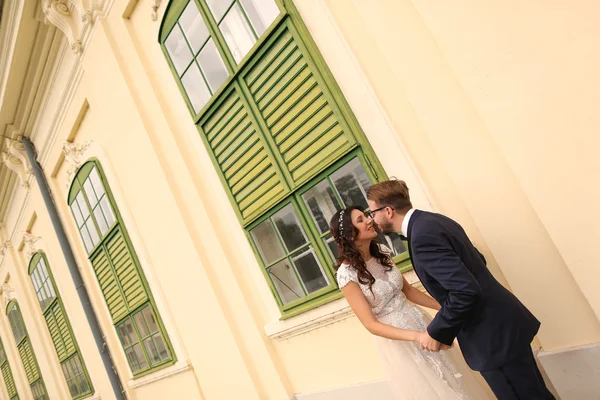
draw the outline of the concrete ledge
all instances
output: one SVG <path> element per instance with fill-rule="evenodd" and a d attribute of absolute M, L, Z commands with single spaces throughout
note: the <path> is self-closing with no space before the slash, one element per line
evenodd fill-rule
<path fill-rule="evenodd" d="M 561 400 L 596 400 L 600 399 L 600 343 L 596 344 L 569 348 L 551 352 L 538 352 L 538 358 Z"/>
<path fill-rule="evenodd" d="M 319 392 L 303 394 L 298 394 L 290 400 L 394 400 L 392 393 L 387 381 L 378 381 L 376 382 L 372 382 Z"/>

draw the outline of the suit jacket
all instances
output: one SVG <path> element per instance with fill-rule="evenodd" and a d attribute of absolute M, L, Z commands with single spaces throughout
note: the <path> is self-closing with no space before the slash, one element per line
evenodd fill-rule
<path fill-rule="evenodd" d="M 449 345 L 457 338 L 466 361 L 471 368 L 478 371 L 484 371 L 498 368 L 510 362 L 529 346 L 541 324 L 528 309 L 510 292 L 495 279 L 486 266 L 486 261 L 482 254 L 475 248 L 460 225 L 448 217 L 438 214 L 415 210 L 409 221 L 408 230 L 408 246 L 414 269 L 426 289 L 442 306 L 428 328 L 429 335 L 440 342 Z"/>

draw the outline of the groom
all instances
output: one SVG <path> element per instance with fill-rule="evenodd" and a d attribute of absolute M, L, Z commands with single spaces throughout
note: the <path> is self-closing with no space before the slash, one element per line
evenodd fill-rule
<path fill-rule="evenodd" d="M 530 345 L 540 326 L 539 322 L 523 304 L 494 278 L 486 266 L 486 260 L 473 245 L 460 225 L 451 219 L 442 215 L 413 209 L 405 181 L 391 180 L 373 185 L 367 193 L 371 216 L 384 233 L 400 232 L 407 237 L 409 251 L 415 271 L 426 289 L 441 304 L 441 309 L 427 328 L 429 337 L 421 343 L 421 347 L 436 352 L 444 345 L 449 347 L 457 337 L 466 362 L 471 368 L 481 373 L 499 400 L 518 400 L 555 399 L 546 387 L 533 355 Z"/>

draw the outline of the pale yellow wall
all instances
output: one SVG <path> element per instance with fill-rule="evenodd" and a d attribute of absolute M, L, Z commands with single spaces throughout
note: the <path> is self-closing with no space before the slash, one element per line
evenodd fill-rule
<path fill-rule="evenodd" d="M 522 39 L 532 37 L 511 24 L 512 9 L 518 15 L 525 11 L 512 4 L 492 2 L 464 5 L 446 13 L 432 6 L 429 19 L 423 17 L 428 7 L 407 1 L 382 1 L 375 2 L 326 0 L 326 9 L 365 77 L 425 184 L 436 208 L 460 220 L 489 256 L 497 261 L 512 290 L 526 303 L 543 322 L 540 338 L 544 348 L 549 350 L 599 341 L 600 325 L 572 272 L 578 267 L 566 257 L 563 245 L 557 246 L 554 232 L 530 192 L 537 192 L 535 198 L 551 197 L 557 191 L 540 191 L 542 183 L 530 184 L 531 179 L 515 173 L 514 158 L 520 153 L 519 164 L 524 174 L 543 171 L 551 156 L 538 157 L 539 149 L 533 146 L 548 130 L 549 122 L 536 123 L 546 115 L 560 116 L 563 121 L 578 121 L 569 116 L 573 108 L 582 113 L 591 105 L 574 106 L 572 97 L 555 103 L 541 115 L 534 106 L 528 112 L 521 110 L 525 105 L 519 103 L 519 119 L 501 111 L 515 106 L 514 99 L 524 87 L 524 83 L 512 85 L 513 91 L 499 94 L 491 90 L 472 95 L 488 72 L 484 67 L 501 69 L 502 60 L 490 55 L 494 34 L 508 31 L 508 41 L 522 50 L 512 52 L 514 76 L 519 74 L 519 65 L 529 61 L 516 58 L 530 48 L 542 53 L 546 58 L 553 57 L 557 49 L 551 46 L 541 49 Z M 586 191 L 580 196 L 573 192 L 566 192 L 545 203 L 544 209 L 555 209 L 554 220 L 572 225 L 562 233 L 575 230 L 570 212 L 556 204 L 558 197 L 591 200 Z M 319 46 L 327 46 L 311 1 L 298 1 L 299 8 Z M 572 182 L 590 182 L 596 171 L 590 163 L 584 165 L 573 155 L 567 162 L 571 162 Z M 567 83 L 542 81 L 527 96 L 534 97 L 543 89 L 559 99 Z M 511 119 L 520 129 L 518 137 L 513 128 L 497 127 L 498 132 L 492 132 L 487 117 L 493 111 L 497 122 Z M 559 29 L 545 18 L 533 18 L 532 13 L 542 8 L 530 8 L 528 21 L 539 21 L 532 31 L 546 31 Z M 597 235 L 597 225 L 586 230 L 588 223 L 580 225 L 584 231 L 572 238 L 573 244 L 582 236 L 593 242 Z M 366 131 L 371 143 L 391 143 L 389 135 Z M 463 74 L 458 76 L 446 57 L 450 52 L 461 65 Z M 557 161 L 565 158 L 559 147 L 550 145 L 547 150 Z M 583 40 L 577 62 L 582 66 L 589 60 L 581 55 L 590 49 Z M 339 59 L 333 51 L 322 52 L 331 67 Z M 512 146 L 498 144 L 497 136 L 512 137 L 515 141 Z M 575 15 L 592 16 L 591 10 L 576 5 Z M 488 109 L 484 115 L 475 102 L 485 98 Z M 468 69 L 470 57 L 477 57 L 479 70 Z M 479 37 L 478 28 L 486 26 L 486 40 Z M 461 19 L 449 27 L 448 14 Z M 390 175 L 395 175 L 395 168 L 384 163 Z M 466 36 L 471 37 L 468 47 L 462 45 Z M 577 254 L 584 260 L 590 249 Z M 593 265 L 594 258 L 586 258 L 586 265 Z M 580 29 L 563 24 L 563 30 Z M 435 34 L 450 36 L 437 41 Z M 587 277 L 589 283 L 595 281 L 593 273 Z M 579 211 L 584 216 L 591 206 Z M 556 65 L 555 74 L 559 74 L 562 67 Z M 505 86 L 498 81 L 488 85 Z M 562 131 L 554 126 L 555 136 Z M 557 45 L 566 47 L 566 39 Z M 589 139 L 580 139 L 581 147 Z M 593 136 L 584 131 L 579 135 Z M 587 129 L 594 127 L 590 120 Z M 524 167 L 536 164 L 527 171 Z M 494 12 L 499 6 L 503 12 Z M 577 25 L 576 18 L 570 24 Z"/>
<path fill-rule="evenodd" d="M 43 165 L 78 263 L 130 399 L 184 398 L 189 399 L 287 399 L 293 395 L 383 379 L 371 337 L 354 317 L 286 338 L 270 338 L 273 332 L 309 322 L 348 307 L 344 300 L 279 323 L 280 313 L 181 96 L 156 38 L 167 1 L 160 5 L 157 22 L 150 19 L 150 1 L 115 0 L 106 19 L 99 19 L 81 60 L 82 78 L 65 110 L 56 137 L 49 136 L 60 106 L 61 90 L 53 90 L 38 122 L 34 141 L 38 150 L 49 146 Z M 577 145 L 588 152 L 593 146 L 590 131 L 598 122 L 590 109 L 596 81 L 584 79 L 578 68 L 591 68 L 600 61 L 583 39 L 566 49 L 567 33 L 594 35 L 600 28 L 576 23 L 594 10 L 576 2 L 568 15 L 547 7 L 544 18 L 533 18 L 542 5 L 503 4 L 495 7 L 479 3 L 445 6 L 405 0 L 296 0 L 299 10 L 387 174 L 407 180 L 416 207 L 444 212 L 459 220 L 488 258 L 492 271 L 534 311 L 543 323 L 539 342 L 547 350 L 600 341 L 595 294 L 589 291 L 596 278 L 591 244 L 597 242 L 598 224 L 592 224 L 599 191 L 583 186 L 593 181 L 597 160 L 576 156 Z M 100 160 L 178 358 L 177 364 L 140 379 L 133 380 L 95 277 L 66 204 L 69 164 L 62 163 L 61 146 L 68 137 L 79 143 L 94 141 L 81 158 Z M 22 188 L 17 191 L 4 228 L 17 248 L 34 212 L 38 216 L 31 231 L 42 238 L 37 246 L 46 252 L 98 395 L 108 399 L 113 396 L 41 197 L 34 183 L 29 199 Z M 60 399 L 66 389 L 51 343 L 26 276 L 23 250 L 13 249 L 0 270 L 0 280 L 9 270 L 30 332 L 38 332 L 34 344 L 49 391 Z M 16 350 L 6 349 L 20 391 L 28 389 Z M 534 35 L 530 31 L 554 31 L 553 47 Z M 6 319 L 0 316 L 0 331 L 6 347 L 9 340 Z M 67 87 L 68 67 L 57 76 L 56 87 Z M 580 128 L 567 134 L 573 142 L 560 141 L 573 120 Z M 566 190 L 556 190 L 555 177 L 561 177 Z M 558 58 L 556 48 L 564 48 L 571 57 Z M 62 62 L 67 66 L 75 57 L 68 52 Z M 511 23 L 515 13 L 520 16 L 521 25 Z M 543 72 L 535 67 L 543 59 Z M 22 214 L 18 206 L 28 200 Z"/>

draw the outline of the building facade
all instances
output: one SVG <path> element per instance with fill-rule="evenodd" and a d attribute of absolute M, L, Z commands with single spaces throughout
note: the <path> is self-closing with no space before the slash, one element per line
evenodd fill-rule
<path fill-rule="evenodd" d="M 5 309 L 0 316 L 0 399 L 335 399 L 390 398 L 371 338 L 351 312 L 334 280 L 335 249 L 326 224 L 338 208 L 355 204 L 366 207 L 365 192 L 371 184 L 394 176 L 407 181 L 415 207 L 447 214 L 460 222 L 488 261 L 491 271 L 535 313 L 543 324 L 534 346 L 549 383 L 562 399 L 592 399 L 600 390 L 593 377 L 600 369 L 600 295 L 597 290 L 599 257 L 594 248 L 600 240 L 600 190 L 592 183 L 600 170 L 598 158 L 600 117 L 595 109 L 600 91 L 600 27 L 594 22 L 600 6 L 590 1 L 535 3 L 486 1 L 445 4 L 399 0 L 3 0 L 0 27 L 0 121 L 3 163 L 0 169 L 0 283 Z M 419 286 L 400 236 L 381 236 L 394 249 L 394 260 L 412 284 Z"/>

